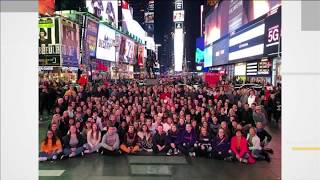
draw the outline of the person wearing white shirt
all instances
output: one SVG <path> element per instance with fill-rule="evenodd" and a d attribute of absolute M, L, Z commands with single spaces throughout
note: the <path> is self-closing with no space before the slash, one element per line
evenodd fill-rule
<path fill-rule="evenodd" d="M 254 103 L 256 101 L 256 97 L 253 89 L 252 91 L 251 89 L 250 94 L 248 98 L 248 103 L 250 108 L 253 102 Z"/>
<path fill-rule="evenodd" d="M 256 134 L 256 129 L 253 127 L 251 127 L 247 136 L 247 140 L 249 145 L 248 146 L 250 151 L 251 151 L 254 158 L 260 160 L 265 160 L 269 162 L 270 162 L 270 158 L 268 154 L 265 152 L 263 150 L 260 144 L 260 139 Z"/>

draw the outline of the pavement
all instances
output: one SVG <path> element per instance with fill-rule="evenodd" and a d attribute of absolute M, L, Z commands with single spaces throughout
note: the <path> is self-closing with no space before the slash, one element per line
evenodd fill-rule
<path fill-rule="evenodd" d="M 280 125 L 271 125 L 267 128 L 273 137 L 270 147 L 275 151 L 271 158 L 271 162 L 259 161 L 253 165 L 249 165 L 224 161 L 220 160 L 201 158 L 193 158 L 182 156 L 176 156 L 172 157 L 164 156 L 147 156 L 143 155 L 137 156 L 125 155 L 116 157 L 102 156 L 99 154 L 93 154 L 82 157 L 51 162 L 39 162 L 39 179 L 42 180 L 148 180 L 152 179 L 159 180 L 211 180 L 215 179 L 220 180 L 277 180 L 281 179 L 281 129 Z M 40 130 L 48 125 L 41 124 Z"/>

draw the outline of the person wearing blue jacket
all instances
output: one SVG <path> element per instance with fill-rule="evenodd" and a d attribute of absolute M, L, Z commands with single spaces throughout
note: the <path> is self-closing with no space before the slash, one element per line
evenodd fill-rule
<path fill-rule="evenodd" d="M 196 142 L 196 136 L 194 131 L 192 131 L 191 123 L 186 125 L 186 130 L 181 132 L 177 139 L 176 143 L 179 150 L 186 155 L 188 155 L 192 157 L 195 157 L 195 150 L 194 145 Z"/>
<path fill-rule="evenodd" d="M 224 130 L 220 128 L 216 137 L 212 139 L 211 148 L 212 148 L 211 155 L 212 158 L 221 159 L 225 159 L 228 155 L 228 151 L 230 148 L 230 142 L 228 138 L 226 136 Z"/>

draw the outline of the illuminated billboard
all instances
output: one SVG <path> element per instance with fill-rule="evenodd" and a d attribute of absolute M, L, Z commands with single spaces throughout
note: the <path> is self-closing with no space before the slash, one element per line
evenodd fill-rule
<path fill-rule="evenodd" d="M 257 0 L 253 1 L 241 0 L 225 0 L 227 1 L 222 1 L 216 6 L 212 8 L 210 12 L 206 15 L 205 20 L 205 45 L 212 43 L 225 35 L 234 31 L 244 25 L 254 20 L 263 16 L 271 10 L 275 8 L 281 4 L 281 0 Z"/>
<path fill-rule="evenodd" d="M 183 39 L 184 39 L 183 29 L 175 29 L 174 40 L 174 69 L 176 72 L 180 72 L 182 71 L 183 59 L 183 51 L 184 43 Z"/>
<path fill-rule="evenodd" d="M 99 25 L 97 42 L 96 51 L 96 58 L 98 59 L 112 61 L 114 62 L 115 60 L 115 45 L 114 47 L 115 41 L 115 31 L 112 29 L 106 26 L 106 25 L 101 24 Z"/>
<path fill-rule="evenodd" d="M 105 20 L 110 22 L 115 26 L 117 27 L 118 21 L 118 2 L 115 0 L 87 0 L 86 2 L 86 6 L 89 12 L 94 15 L 100 18 L 102 18 L 102 20 Z"/>

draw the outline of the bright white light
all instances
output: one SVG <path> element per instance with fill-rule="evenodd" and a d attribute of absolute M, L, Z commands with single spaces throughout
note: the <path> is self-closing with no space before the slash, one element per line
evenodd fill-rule
<path fill-rule="evenodd" d="M 235 52 L 229 53 L 229 61 L 235 60 L 243 58 L 250 57 L 263 54 L 264 48 L 264 44 L 261 44 L 254 46 L 240 50 Z"/>
<path fill-rule="evenodd" d="M 174 70 L 180 72 L 178 71 L 182 71 L 183 57 L 183 50 L 184 46 L 183 35 L 183 29 L 175 29 L 174 40 Z"/>
<path fill-rule="evenodd" d="M 242 63 L 238 63 L 240 64 L 236 64 L 235 67 L 235 71 L 234 72 L 235 76 L 242 76 L 246 75 L 246 64 Z"/>
<path fill-rule="evenodd" d="M 212 66 L 213 52 L 211 44 L 210 47 L 209 45 L 206 49 L 205 47 L 204 54 L 204 67 L 208 67 Z"/>
<path fill-rule="evenodd" d="M 261 25 L 256 27 L 244 33 L 230 39 L 230 44 L 229 42 L 230 46 L 229 44 L 230 47 L 235 45 L 246 41 L 262 35 L 264 34 L 265 28 L 265 24 L 263 24 Z"/>
<path fill-rule="evenodd" d="M 254 19 L 255 19 L 265 14 L 266 13 L 270 10 L 269 3 L 265 0 L 261 0 L 257 1 L 253 1 L 254 7 Z"/>

